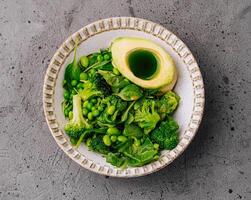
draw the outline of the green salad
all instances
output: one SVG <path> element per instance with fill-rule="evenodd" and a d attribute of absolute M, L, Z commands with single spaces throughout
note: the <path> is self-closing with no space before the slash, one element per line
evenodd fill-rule
<path fill-rule="evenodd" d="M 81 143 L 87 146 L 89 150 L 102 154 L 111 165 L 124 168 L 129 166 L 132 167 L 142 166 L 153 161 L 158 159 L 161 150 L 170 150 L 176 147 L 179 141 L 178 125 L 172 116 L 179 103 L 179 96 L 172 91 L 169 91 L 160 95 L 159 89 L 147 89 L 135 84 L 123 76 L 118 69 L 114 67 L 112 62 L 113 56 L 110 48 L 93 53 L 89 55 L 84 55 L 78 59 L 76 56 L 77 47 L 75 47 L 73 61 L 66 67 L 63 84 L 64 92 L 64 100 L 62 104 L 64 115 L 68 120 L 64 128 L 73 146 L 78 148 Z"/>

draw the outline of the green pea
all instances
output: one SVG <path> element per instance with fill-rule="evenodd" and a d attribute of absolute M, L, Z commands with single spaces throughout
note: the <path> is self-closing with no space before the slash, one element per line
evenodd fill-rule
<path fill-rule="evenodd" d="M 69 119 L 71 120 L 73 117 L 73 112 L 71 110 L 69 113 Z"/>
<path fill-rule="evenodd" d="M 98 61 L 101 62 L 102 62 L 104 58 L 103 57 L 102 55 L 98 55 L 97 58 Z"/>
<path fill-rule="evenodd" d="M 98 110 L 94 109 L 92 112 L 93 116 L 96 117 L 100 115 L 98 114 L 100 114 Z"/>
<path fill-rule="evenodd" d="M 103 141 L 106 146 L 110 146 L 111 145 L 111 141 L 109 136 L 108 135 L 104 135 L 103 137 Z"/>
<path fill-rule="evenodd" d="M 86 109 L 87 108 L 90 112 L 93 106 L 92 103 L 88 102 Z"/>
<path fill-rule="evenodd" d="M 87 117 L 88 117 L 89 120 L 93 120 L 93 116 L 91 112 L 89 112 Z"/>
<path fill-rule="evenodd" d="M 64 93 L 64 97 L 65 99 L 69 99 L 70 95 L 69 91 L 65 90 Z"/>
<path fill-rule="evenodd" d="M 92 75 L 93 75 L 97 72 L 96 71 L 95 69 L 91 69 L 89 73 Z"/>
<path fill-rule="evenodd" d="M 113 73 L 116 75 L 120 75 L 120 73 L 117 68 L 113 68 Z"/>
<path fill-rule="evenodd" d="M 85 108 L 87 108 L 88 102 L 89 104 L 88 100 L 86 101 L 84 101 L 83 106 Z"/>
<path fill-rule="evenodd" d="M 71 83 L 72 86 L 76 86 L 78 82 L 76 81 L 78 80 L 72 80 Z"/>
<path fill-rule="evenodd" d="M 122 135 L 121 135 L 117 137 L 117 140 L 121 142 L 123 142 L 127 141 L 127 137 L 126 137 Z"/>
<path fill-rule="evenodd" d="M 81 73 L 80 74 L 80 80 L 87 80 L 88 78 L 88 77 L 87 73 L 83 72 Z"/>
<path fill-rule="evenodd" d="M 110 116 L 111 115 L 115 112 L 116 107 L 115 109 L 115 106 L 110 106 L 107 108 L 107 112 Z"/>
<path fill-rule="evenodd" d="M 87 116 L 88 112 L 88 111 L 85 107 L 82 111 L 83 115 L 86 116 Z"/>
<path fill-rule="evenodd" d="M 91 98 L 91 103 L 96 104 L 97 103 L 97 99 L 93 98 L 92 100 Z"/>
<path fill-rule="evenodd" d="M 104 56 L 104 60 L 109 60 L 110 58 L 109 54 L 105 54 Z"/>
<path fill-rule="evenodd" d="M 107 129 L 107 134 L 110 135 L 119 135 L 120 133 L 120 131 L 115 127 L 111 127 Z"/>
<path fill-rule="evenodd" d="M 96 108 L 94 107 L 92 107 L 91 110 L 92 111 L 96 110 Z"/>
<path fill-rule="evenodd" d="M 111 139 L 112 142 L 115 142 L 117 140 L 117 136 L 113 135 L 112 135 L 110 139 Z"/>
<path fill-rule="evenodd" d="M 82 82 L 78 83 L 77 88 L 80 89 L 80 88 L 83 89 L 84 87 L 84 83 L 80 83 Z"/>
<path fill-rule="evenodd" d="M 98 110 L 101 111 L 103 111 L 103 107 L 102 106 L 98 106 Z"/>
<path fill-rule="evenodd" d="M 80 59 L 81 64 L 84 68 L 88 67 L 89 63 L 89 60 L 87 56 L 82 56 Z"/>
<path fill-rule="evenodd" d="M 154 142 L 154 147 L 157 151 L 159 148 L 159 144 L 155 143 Z"/>

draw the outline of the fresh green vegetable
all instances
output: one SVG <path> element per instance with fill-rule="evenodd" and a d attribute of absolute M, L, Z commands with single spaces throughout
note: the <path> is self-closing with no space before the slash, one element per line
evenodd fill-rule
<path fill-rule="evenodd" d="M 162 117 L 163 119 L 166 115 L 171 114 L 172 114 L 177 107 L 180 99 L 180 97 L 173 92 L 171 90 L 161 97 L 161 98 L 157 103 L 158 112 Z"/>
<path fill-rule="evenodd" d="M 123 131 L 123 135 L 132 137 L 139 138 L 139 139 L 143 137 L 143 130 L 141 128 L 134 124 L 126 124 L 124 129 Z"/>
<path fill-rule="evenodd" d="M 109 147 L 105 145 L 103 141 L 103 137 L 100 135 L 94 135 L 93 138 L 90 139 L 89 144 L 89 149 L 93 150 L 94 151 L 98 152 L 102 154 L 106 154 L 109 153 Z"/>
<path fill-rule="evenodd" d="M 85 130 L 90 128 L 90 126 L 88 122 L 83 118 L 81 104 L 81 98 L 78 96 L 80 95 L 74 95 L 73 98 L 73 117 L 65 126 L 65 130 L 68 135 L 72 138 L 79 138 L 80 136 L 84 131 Z"/>
<path fill-rule="evenodd" d="M 74 49 L 74 58 L 72 63 L 68 64 L 68 66 L 67 66 L 65 71 L 64 80 L 66 81 L 65 88 L 69 88 L 73 87 L 71 85 L 72 82 L 70 81 L 74 80 L 78 81 L 80 77 L 81 70 L 78 64 L 76 55 L 77 49 L 77 44 Z"/>
<path fill-rule="evenodd" d="M 159 145 L 161 149 L 165 149 L 170 150 L 176 147 L 178 143 L 179 139 L 178 138 L 178 131 L 179 127 L 177 123 L 170 117 L 165 121 L 162 121 L 159 126 L 155 129 L 153 131 L 151 134 L 151 139 Z"/>
<path fill-rule="evenodd" d="M 136 167 L 144 165 L 154 160 L 155 160 L 155 156 L 158 155 L 158 151 L 155 149 L 153 144 L 149 138 L 146 138 L 142 145 L 139 146 L 133 145 L 126 149 L 126 150 L 122 153 L 128 157 L 128 165 Z"/>
<path fill-rule="evenodd" d="M 64 115 L 69 121 L 65 126 L 65 130 L 68 135 L 73 146 L 77 148 L 83 143 L 87 144 L 88 149 L 104 155 L 107 162 L 117 167 L 124 168 L 129 166 L 136 167 L 144 165 L 158 159 L 161 149 L 171 149 L 175 148 L 179 141 L 178 128 L 177 124 L 171 116 L 177 107 L 180 99 L 178 95 L 171 91 L 159 97 L 159 89 L 150 89 L 142 88 L 130 81 L 121 74 L 117 68 L 113 67 L 112 62 L 113 58 L 109 49 L 102 50 L 93 54 L 81 56 L 79 62 L 77 62 L 75 47 L 73 62 L 68 65 L 66 69 L 63 84 L 64 89 L 62 107 Z"/>
<path fill-rule="evenodd" d="M 87 73 L 83 72 L 80 74 L 80 80 L 87 80 L 88 78 L 88 77 Z"/>
<path fill-rule="evenodd" d="M 115 127 L 111 127 L 107 129 L 107 134 L 110 135 L 119 135 L 120 133 L 120 131 Z"/>
<path fill-rule="evenodd" d="M 111 146 L 111 141 L 109 136 L 108 135 L 104 135 L 103 137 L 103 141 L 106 146 Z"/>
<path fill-rule="evenodd" d="M 84 85 L 84 89 L 80 92 L 79 93 L 79 94 L 83 101 L 85 101 L 89 99 L 90 98 L 97 96 L 101 96 L 102 94 L 102 92 L 98 90 L 97 89 L 95 85 L 96 84 L 91 83 L 90 81 L 86 81 Z"/>
<path fill-rule="evenodd" d="M 84 68 L 88 67 L 89 63 L 89 60 L 87 56 L 82 56 L 80 59 L 81 64 Z"/>
<path fill-rule="evenodd" d="M 98 73 L 101 74 L 106 81 L 108 85 L 110 85 L 112 87 L 113 91 L 116 90 L 118 90 L 126 86 L 131 83 L 128 80 L 121 76 L 119 76 L 110 71 L 98 70 Z"/>
<path fill-rule="evenodd" d="M 133 84 L 128 84 L 130 85 L 125 86 L 117 95 L 122 99 L 126 101 L 133 101 L 138 99 L 143 96 L 143 93 L 141 89 L 137 86 Z"/>
<path fill-rule="evenodd" d="M 155 104 L 154 100 L 146 99 L 144 100 L 143 101 L 141 107 L 135 111 L 135 122 L 137 122 L 139 126 L 140 127 L 144 129 L 144 133 L 148 134 L 150 132 L 154 129 L 158 122 L 159 122 L 160 118 L 159 114 L 155 111 Z"/>

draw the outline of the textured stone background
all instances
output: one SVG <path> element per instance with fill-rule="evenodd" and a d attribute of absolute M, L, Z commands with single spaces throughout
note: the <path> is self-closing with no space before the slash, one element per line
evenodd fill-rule
<path fill-rule="evenodd" d="M 72 0 L 0 0 L 0 89 L 1 93 L 0 102 L 0 200 L 45 200 L 49 199 L 64 200 L 95 199 L 130 199 L 145 200 L 150 199 L 205 200 L 251 199 L 251 76 L 250 64 L 251 50 L 251 0 L 184 0 L 180 1 L 170 0 L 129 1 L 115 0 L 111 1 L 99 0 L 88 1 Z M 57 146 L 48 129 L 43 115 L 42 104 L 42 87 L 44 75 L 49 61 L 60 44 L 71 34 L 83 26 L 95 20 L 113 16 L 134 16 L 148 19 L 161 24 L 177 34 L 191 48 L 199 62 L 204 77 L 206 92 L 206 103 L 205 116 L 201 127 L 195 139 L 185 153 L 169 166 L 162 170 L 149 176 L 132 179 L 119 179 L 100 176 L 83 169 L 69 159 Z"/>

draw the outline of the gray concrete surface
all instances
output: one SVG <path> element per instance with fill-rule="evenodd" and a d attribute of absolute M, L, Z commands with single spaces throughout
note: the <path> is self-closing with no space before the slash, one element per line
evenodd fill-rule
<path fill-rule="evenodd" d="M 141 1 L 131 0 L 126 1 L 118 0 L 109 1 L 101 0 L 86 1 L 74 0 L 0 0 L 0 7 L 0 106 L 0 200 L 44 200 L 51 199 L 61 200 L 100 199 L 104 200 L 127 199 L 145 200 L 150 199 L 205 200 L 251 199 L 251 77 L 250 63 L 251 51 L 251 0 L 184 0 L 180 1 L 168 0 Z M 148 19 L 161 24 L 179 35 L 188 45 L 194 53 L 199 62 L 204 77 L 206 90 L 206 108 L 203 123 L 195 139 L 185 153 L 169 166 L 162 170 L 149 176 L 132 179 L 119 179 L 100 176 L 81 168 L 70 160 L 57 146 L 48 129 L 43 115 L 42 104 L 42 87 L 44 75 L 49 61 L 56 49 L 69 35 L 90 22 L 111 16 L 134 16 Z"/>

